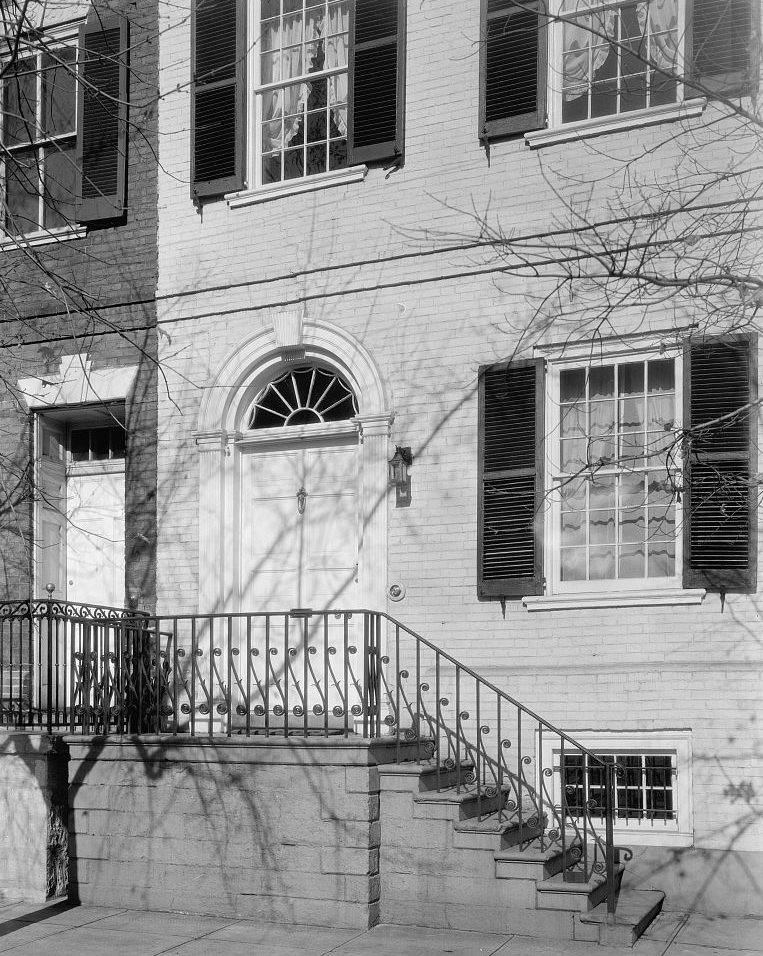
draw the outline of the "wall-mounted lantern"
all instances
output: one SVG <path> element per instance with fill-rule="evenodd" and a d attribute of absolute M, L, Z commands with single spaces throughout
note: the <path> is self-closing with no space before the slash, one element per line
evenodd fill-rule
<path fill-rule="evenodd" d="M 411 487 L 409 469 L 413 459 L 410 447 L 396 446 L 395 455 L 388 461 L 389 484 L 396 488 L 396 505 L 400 507 L 409 505 L 411 501 Z"/>

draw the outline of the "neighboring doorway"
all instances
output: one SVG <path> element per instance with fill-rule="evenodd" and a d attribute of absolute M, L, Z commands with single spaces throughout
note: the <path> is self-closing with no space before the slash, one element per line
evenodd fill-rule
<path fill-rule="evenodd" d="M 120 607 L 125 605 L 125 445 L 124 412 L 122 406 L 94 412 L 86 410 L 58 410 L 38 416 L 38 498 L 36 520 L 37 560 L 35 590 L 40 597 L 46 597 L 52 584 L 54 598 L 80 603 Z"/>

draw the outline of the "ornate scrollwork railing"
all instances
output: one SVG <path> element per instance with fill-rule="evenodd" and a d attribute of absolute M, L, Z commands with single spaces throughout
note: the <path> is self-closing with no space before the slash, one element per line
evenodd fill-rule
<path fill-rule="evenodd" d="M 563 878 L 580 881 L 604 874 L 612 902 L 617 858 L 613 837 L 617 779 L 624 771 L 614 760 L 597 755 L 441 649 L 384 613 L 356 610 L 154 616 L 121 609 L 43 600 L 8 602 L 0 606 L 0 723 L 87 733 L 349 735 L 395 738 L 399 761 L 409 754 L 412 741 L 419 760 L 433 763 L 436 788 L 468 789 L 475 797 L 478 818 L 489 820 L 519 848 L 558 849 L 563 856 Z M 576 774 L 591 785 L 576 788 L 567 767 L 573 754 Z"/>

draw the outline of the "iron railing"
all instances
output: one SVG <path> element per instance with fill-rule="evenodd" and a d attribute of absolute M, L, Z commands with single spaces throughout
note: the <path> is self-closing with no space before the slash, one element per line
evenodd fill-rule
<path fill-rule="evenodd" d="M 301 608 L 279 613 L 156 615 L 42 600 L 0 605 L 0 724 L 88 734 L 129 733 L 212 735 L 333 735 L 395 738 L 398 761 L 415 745 L 418 760 L 432 765 L 436 789 L 470 793 L 476 801 L 477 821 L 511 836 L 507 841 L 519 848 L 559 849 L 563 856 L 563 879 L 588 882 L 596 874 L 606 877 L 608 906 L 615 911 L 617 863 L 630 852 L 614 846 L 616 784 L 623 771 L 618 762 L 593 752 L 432 643 L 384 613 L 362 610 L 313 611 Z M 581 774 L 600 799 L 579 800 Z M 564 786 L 573 766 L 576 786 Z"/>

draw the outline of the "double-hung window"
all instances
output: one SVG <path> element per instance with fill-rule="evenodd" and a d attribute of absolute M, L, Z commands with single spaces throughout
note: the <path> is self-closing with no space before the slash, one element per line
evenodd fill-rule
<path fill-rule="evenodd" d="M 481 70 L 479 133 L 482 140 L 533 132 L 547 127 L 560 129 L 574 125 L 581 132 L 619 116 L 631 122 L 649 122 L 649 116 L 680 114 L 680 103 L 719 92 L 725 95 L 747 94 L 756 87 L 757 63 L 753 51 L 759 0 L 534 0 L 482 0 Z M 544 137 L 528 137 L 531 146 Z"/>
<path fill-rule="evenodd" d="M 256 60 L 257 77 L 255 106 L 258 140 L 255 153 L 259 159 L 254 179 L 262 184 L 302 178 L 341 168 L 347 165 L 347 111 L 349 32 L 349 0 L 261 0 L 256 30 L 259 40 L 259 55 Z"/>
<path fill-rule="evenodd" d="M 197 199 L 236 192 L 235 204 L 282 194 L 288 183 L 290 191 L 344 179 L 368 163 L 400 163 L 403 157 L 406 0 L 195 0 L 193 7 L 192 162 L 192 195 Z"/>
<path fill-rule="evenodd" d="M 680 525 L 681 458 L 680 447 L 681 395 L 675 384 L 680 378 L 680 360 L 658 356 L 597 364 L 580 363 L 554 368 L 549 375 L 548 415 L 550 430 L 549 451 L 551 482 L 548 492 L 555 540 L 552 577 L 557 591 L 590 588 L 592 582 L 617 582 L 618 588 L 649 585 L 678 586 L 682 542 L 675 532 Z"/>
<path fill-rule="evenodd" d="M 17 47 L 7 39 L 0 53 L 0 230 L 10 237 L 44 241 L 70 231 L 73 225 L 118 220 L 125 212 L 126 194 L 129 31 L 126 19 L 92 8 L 78 33 L 58 28 L 26 29 L 24 22 L 15 25 L 22 40 Z"/>
<path fill-rule="evenodd" d="M 590 119 L 675 103 L 679 94 L 678 76 L 682 74 L 683 0 L 659 0 L 614 3 L 595 0 L 558 0 L 559 27 L 552 32 L 552 49 L 550 77 L 552 114 L 557 124 Z"/>
<path fill-rule="evenodd" d="M 27 235 L 61 229 L 73 222 L 76 187 L 76 38 L 69 38 L 60 44 L 24 53 L 10 63 L 2 78 L 2 128 L 0 133 L 3 179 L 2 225 L 7 234 Z"/>
<path fill-rule="evenodd" d="M 740 335 L 697 342 L 679 349 L 657 342 L 641 353 L 613 341 L 611 355 L 592 356 L 581 344 L 577 358 L 568 347 L 561 354 L 486 367 L 480 372 L 478 558 L 478 595 L 484 599 L 523 599 L 530 610 L 545 609 L 545 598 L 568 600 L 681 603 L 701 598 L 702 590 L 755 591 L 757 570 L 756 525 L 757 433 L 751 413 L 757 394 L 755 337 Z"/>

